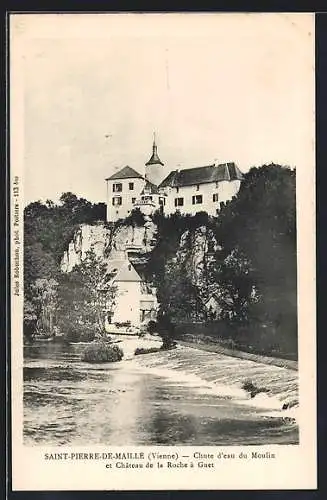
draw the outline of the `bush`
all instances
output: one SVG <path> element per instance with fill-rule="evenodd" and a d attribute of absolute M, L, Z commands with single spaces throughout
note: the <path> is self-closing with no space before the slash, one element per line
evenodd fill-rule
<path fill-rule="evenodd" d="M 148 354 L 151 353 L 159 352 L 162 350 L 161 347 L 152 347 L 150 348 L 136 348 L 134 352 L 134 355 Z"/>
<path fill-rule="evenodd" d="M 71 342 L 75 343 L 80 342 L 91 342 L 94 340 L 96 335 L 94 325 L 90 325 L 86 324 L 77 325 L 73 323 L 69 323 L 65 328 L 64 338 L 66 342 Z"/>
<path fill-rule="evenodd" d="M 96 362 L 115 362 L 120 361 L 123 357 L 123 352 L 117 345 L 113 345 L 100 341 L 91 343 L 89 346 L 87 346 L 82 354 L 82 361 L 91 362 L 89 363 Z"/>
<path fill-rule="evenodd" d="M 130 215 L 125 218 L 125 219 L 120 221 L 121 226 L 122 225 L 129 225 L 137 227 L 141 227 L 144 225 L 145 221 L 144 215 L 141 211 L 140 208 L 136 207 L 131 211 Z"/>

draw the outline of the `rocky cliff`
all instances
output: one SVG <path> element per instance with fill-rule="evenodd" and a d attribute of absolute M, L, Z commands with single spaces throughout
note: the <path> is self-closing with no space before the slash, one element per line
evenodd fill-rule
<path fill-rule="evenodd" d="M 192 283 L 201 288 L 207 285 L 206 281 L 207 269 L 214 257 L 214 254 L 219 248 L 215 237 L 211 229 L 203 225 L 192 230 L 185 231 L 181 236 L 178 249 L 176 253 L 176 263 L 182 265 L 186 264 Z"/>
<path fill-rule="evenodd" d="M 78 229 L 64 254 L 61 265 L 62 272 L 70 272 L 74 266 L 80 264 L 85 257 L 88 251 L 93 250 L 97 256 L 106 260 L 120 258 L 127 255 L 134 265 L 146 266 L 149 257 L 152 251 L 159 243 L 158 228 L 152 221 L 148 220 L 141 226 L 135 226 L 124 223 L 107 224 L 99 223 L 92 225 L 84 224 Z M 167 258 L 167 265 L 171 259 L 178 265 L 186 267 L 192 282 L 203 290 L 206 286 L 205 278 L 207 267 L 213 258 L 213 254 L 218 248 L 213 232 L 203 225 L 196 228 L 184 231 L 178 240 L 176 253 Z M 172 235 L 164 235 L 166 239 Z"/>
<path fill-rule="evenodd" d="M 85 224 L 81 225 L 75 234 L 63 256 L 61 264 L 61 268 L 63 272 L 70 272 L 75 265 L 79 265 L 89 251 L 93 250 L 96 256 L 105 260 L 120 258 L 126 254 L 134 264 L 144 260 L 145 256 L 149 254 L 156 244 L 156 234 L 157 228 L 152 222 L 148 221 L 142 226 L 136 226 L 121 224 L 112 224 L 98 223 L 93 225 Z"/>

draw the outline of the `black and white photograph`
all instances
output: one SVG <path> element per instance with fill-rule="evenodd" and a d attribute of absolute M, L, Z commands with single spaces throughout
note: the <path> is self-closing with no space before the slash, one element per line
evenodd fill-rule
<path fill-rule="evenodd" d="M 310 384 L 311 369 L 301 357 L 314 364 L 315 332 L 310 321 L 311 287 L 313 279 L 311 226 L 300 233 L 300 212 L 313 221 L 314 165 L 314 70 L 313 17 L 308 14 L 78 14 L 11 15 L 12 85 L 11 106 L 21 120 L 12 135 L 11 149 L 18 159 L 12 163 L 12 295 L 21 311 L 14 336 L 17 348 L 13 353 L 21 382 L 20 400 L 13 405 L 21 408 L 21 438 L 23 448 L 49 448 L 44 460 L 61 460 L 60 450 L 78 446 L 83 451 L 93 446 L 109 447 L 182 447 L 185 452 L 177 461 L 166 455 L 165 467 L 172 468 L 190 458 L 201 459 L 192 449 L 223 447 L 233 456 L 235 446 L 245 450 L 255 448 L 253 460 L 277 458 L 269 447 L 296 449 L 302 446 L 303 400 L 301 384 Z M 300 250 L 307 250 L 307 273 L 299 260 Z M 119 456 L 120 468 L 128 468 L 125 454 Z M 202 468 L 211 468 L 205 453 Z"/>

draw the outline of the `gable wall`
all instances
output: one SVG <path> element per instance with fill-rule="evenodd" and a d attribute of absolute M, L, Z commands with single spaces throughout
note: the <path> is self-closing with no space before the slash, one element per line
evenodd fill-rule
<path fill-rule="evenodd" d="M 141 192 L 145 184 L 145 180 L 138 178 L 132 178 L 128 179 L 123 179 L 107 180 L 107 221 L 113 222 L 121 218 L 126 218 L 129 214 L 133 207 L 132 199 L 134 198 L 139 199 L 140 192 Z M 122 200 L 122 204 L 114 206 L 112 202 L 113 197 L 120 196 Z M 122 183 L 122 192 L 113 192 L 113 185 L 118 183 Z M 132 190 L 129 189 L 129 183 L 134 183 L 134 189 Z"/>

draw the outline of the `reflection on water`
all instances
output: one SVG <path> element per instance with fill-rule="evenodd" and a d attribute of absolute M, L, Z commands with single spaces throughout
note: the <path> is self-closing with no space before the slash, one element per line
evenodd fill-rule
<path fill-rule="evenodd" d="M 158 369 L 155 374 L 145 366 L 151 358 L 157 365 L 162 354 L 144 356 L 141 362 L 137 360 L 124 360 L 118 363 L 98 364 L 88 364 L 80 361 L 81 346 L 62 346 L 54 344 L 44 344 L 25 348 L 24 384 L 24 437 L 26 444 L 81 445 L 91 444 L 112 445 L 148 445 L 153 444 L 218 445 L 267 444 L 298 444 L 298 430 L 297 425 L 280 417 L 269 417 L 260 409 L 245 405 L 240 401 L 206 389 L 206 385 L 198 385 L 196 379 L 188 380 L 182 377 L 180 371 L 170 371 L 173 375 L 168 377 Z M 168 359 L 173 358 L 181 365 L 181 359 L 191 362 L 192 355 L 185 350 L 179 352 L 163 353 L 167 358 L 161 358 L 166 367 Z"/>

